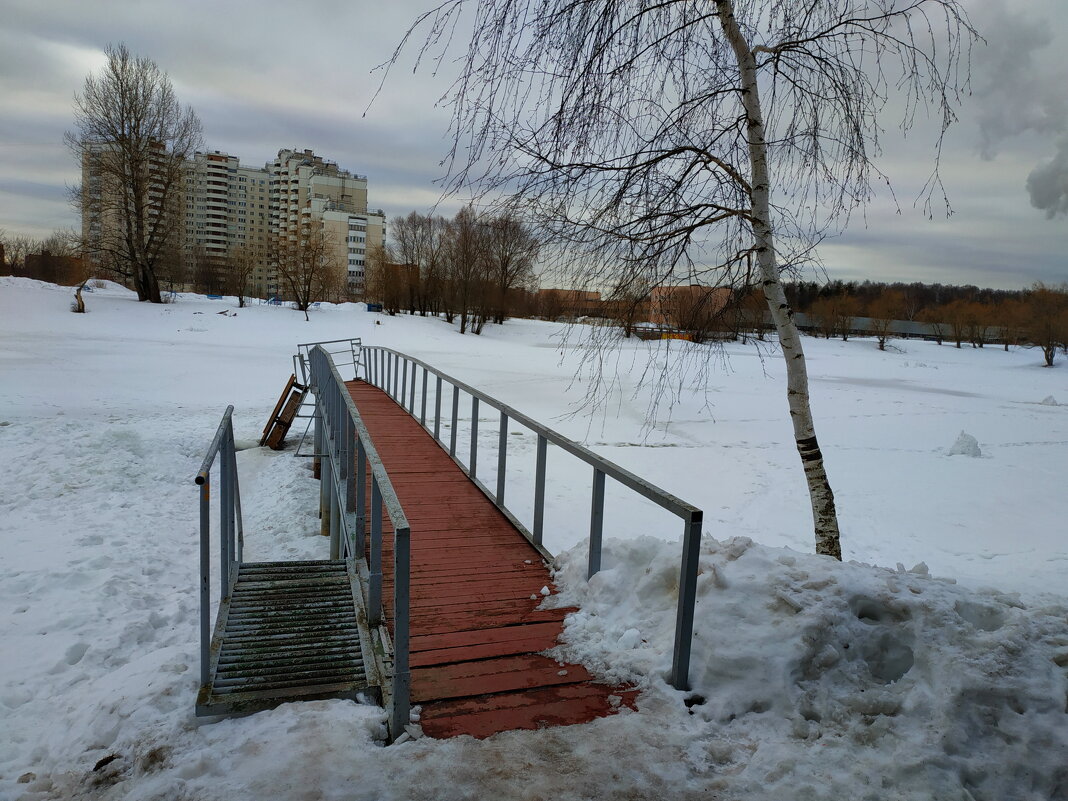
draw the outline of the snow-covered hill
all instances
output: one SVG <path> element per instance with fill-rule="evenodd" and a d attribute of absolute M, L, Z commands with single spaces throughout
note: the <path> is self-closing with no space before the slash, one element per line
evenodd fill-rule
<path fill-rule="evenodd" d="M 591 378 L 578 370 L 580 336 L 548 322 L 512 321 L 463 338 L 441 321 L 369 314 L 359 305 L 323 306 L 307 321 L 289 309 L 181 296 L 172 305 L 148 306 L 114 284 L 93 290 L 86 315 L 69 314 L 70 290 L 21 279 L 0 280 L 0 798 L 216 799 L 403 798 L 1068 799 L 1068 543 L 1063 532 L 1068 515 L 1068 368 L 1043 369 L 1035 351 L 966 350 L 909 341 L 881 354 L 872 343 L 806 340 L 817 423 L 840 508 L 846 565 L 811 555 L 809 511 L 787 420 L 778 355 L 733 343 L 696 394 L 691 380 L 655 428 L 644 424 L 652 393 L 635 385 L 648 356 L 669 359 L 656 343 L 627 343 L 607 368 L 619 391 L 591 417 L 580 408 Z M 292 704 L 244 718 L 206 723 L 192 716 L 197 677 L 197 498 L 192 479 L 224 407 L 234 403 L 237 438 L 253 445 L 288 374 L 296 343 L 356 336 L 415 355 L 546 422 L 706 511 L 692 694 L 667 687 L 680 524 L 610 484 L 604 571 L 588 584 L 583 580 L 588 471 L 552 457 L 546 542 L 559 556 L 560 602 L 583 605 L 569 620 L 563 651 L 609 677 L 640 682 L 639 711 L 576 727 L 380 748 L 380 711 L 346 702 Z M 320 558 L 327 552 L 315 515 L 316 486 L 302 460 L 252 447 L 239 453 L 249 558 Z M 526 440 L 517 437 L 509 497 L 524 496 Z M 949 455 L 962 430 L 975 437 L 981 456 Z"/>

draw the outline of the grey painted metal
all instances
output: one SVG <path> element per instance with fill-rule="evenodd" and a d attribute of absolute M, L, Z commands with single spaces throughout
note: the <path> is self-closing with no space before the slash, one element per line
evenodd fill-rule
<path fill-rule="evenodd" d="M 590 533 L 589 540 L 589 554 L 587 580 L 600 571 L 601 564 L 601 556 L 604 512 L 605 472 L 595 467 L 593 474 Z"/>
<path fill-rule="evenodd" d="M 370 625 L 375 626 L 382 624 L 382 496 L 376 477 L 372 477 L 371 506 L 371 528 L 369 572 L 369 605 Z"/>
<path fill-rule="evenodd" d="M 510 419 L 519 423 L 533 432 L 545 436 L 548 441 L 593 466 L 598 466 L 609 477 L 680 517 L 685 517 L 695 507 L 616 464 L 509 406 L 417 359 L 406 357 L 427 368 L 430 372 L 451 384 L 454 388 L 476 397 L 482 402 L 499 411 L 505 412 Z M 396 353 L 390 349 L 377 346 L 366 346 L 365 350 L 381 349 L 387 353 Z"/>
<path fill-rule="evenodd" d="M 356 507 L 355 528 L 356 548 L 355 557 L 362 559 L 365 555 L 366 523 L 366 490 L 367 482 L 366 473 L 367 459 L 365 450 L 362 440 L 357 440 L 356 497 Z"/>
<path fill-rule="evenodd" d="M 456 457 L 456 447 L 459 392 L 464 391 L 472 397 L 472 458 L 465 468 L 475 485 L 495 503 L 512 523 L 548 558 L 553 558 L 543 547 L 545 487 L 547 467 L 547 444 L 552 443 L 566 452 L 590 464 L 594 469 L 591 505 L 591 534 L 589 576 L 600 570 L 605 478 L 609 477 L 684 520 L 687 533 L 684 541 L 685 555 L 677 615 L 676 642 L 671 681 L 676 688 L 688 687 L 688 669 L 691 643 L 696 574 L 700 543 L 702 511 L 547 427 L 509 406 L 419 360 L 389 349 L 374 346 L 368 349 L 387 358 L 395 354 L 422 367 L 436 378 L 437 392 L 434 437 L 445 448 L 440 429 L 440 400 L 443 383 L 448 382 L 453 387 L 452 421 L 448 450 L 450 457 L 464 468 Z M 502 418 L 514 420 L 538 436 L 533 528 L 531 533 L 504 505 L 499 472 L 497 493 L 493 493 L 478 480 L 476 474 L 477 409 L 480 401 L 501 412 Z M 373 383 L 388 392 L 388 380 Z M 692 574 L 694 593 L 686 590 Z"/>
<path fill-rule="evenodd" d="M 696 511 L 686 520 L 683 538 L 683 551 L 680 572 L 679 598 L 677 606 L 676 625 L 672 667 L 670 677 L 673 686 L 681 690 L 689 690 L 690 644 L 692 640 L 694 615 L 696 601 L 703 516 L 702 512 Z"/>
<path fill-rule="evenodd" d="M 330 537 L 330 559 L 335 560 L 341 558 L 341 550 L 340 533 L 341 529 L 339 523 L 340 513 L 337 494 L 336 492 L 329 492 L 329 505 L 330 523 L 329 527 Z"/>
<path fill-rule="evenodd" d="M 200 526 L 200 572 L 201 684 L 206 685 L 210 678 L 211 626 L 210 619 L 211 596 L 210 589 L 211 554 L 210 533 L 210 475 L 217 458 L 220 490 L 219 508 L 220 606 L 230 597 L 232 580 L 237 573 L 238 536 L 244 537 L 240 516 L 240 500 L 237 482 L 236 452 L 232 424 L 233 405 L 229 405 L 225 411 L 200 468 L 194 478 L 194 483 L 199 486 Z"/>
<path fill-rule="evenodd" d="M 338 364 L 336 357 L 346 353 L 350 357 L 341 363 L 352 367 L 353 378 L 357 377 L 362 351 L 362 338 L 346 338 L 340 339 L 298 344 L 295 359 L 299 358 L 302 368 L 310 361 L 310 351 L 316 347 L 320 347 L 330 355 L 333 363 Z M 302 370 L 304 377 L 302 383 L 307 384 L 310 378 L 310 371 Z M 327 346 L 339 346 L 332 348 Z"/>
<path fill-rule="evenodd" d="M 468 467 L 468 474 L 474 479 L 477 475 L 477 449 L 478 427 L 478 419 L 479 399 L 472 395 L 472 411 L 471 424 L 470 447 L 470 457 Z"/>
<path fill-rule="evenodd" d="M 450 443 L 449 452 L 451 456 L 455 458 L 456 451 L 459 399 L 459 388 L 453 384 L 452 411 L 450 435 Z"/>
<path fill-rule="evenodd" d="M 210 616 L 210 540 L 208 534 L 210 527 L 210 479 L 206 472 L 200 485 L 200 585 L 199 589 L 200 599 L 201 657 L 201 686 L 206 685 L 209 681 L 211 631 Z"/>
<path fill-rule="evenodd" d="M 405 399 L 407 395 L 408 367 L 409 362 L 405 359 L 399 357 L 401 377 L 401 387 L 400 394 L 398 398 L 398 402 L 401 407 L 405 409 Z"/>
<path fill-rule="evenodd" d="M 545 486 L 547 453 L 547 439 L 543 434 L 537 434 L 537 445 L 535 483 L 534 512 L 532 538 L 536 545 L 541 546 L 543 542 Z"/>
<path fill-rule="evenodd" d="M 440 441 L 440 428 L 441 406 L 442 378 L 436 375 L 435 409 L 434 424 L 434 429 L 433 433 L 435 440 Z"/>
<path fill-rule="evenodd" d="M 506 414 L 502 412 L 500 416 L 498 443 L 497 483 L 496 502 L 498 506 L 504 506 L 506 483 L 507 448 L 508 426 L 508 418 Z"/>
<path fill-rule="evenodd" d="M 421 392 L 421 401 L 419 423 L 425 427 L 426 423 L 428 376 L 428 371 L 424 368 L 422 373 Z"/>
<path fill-rule="evenodd" d="M 391 730 L 398 736 L 410 722 L 410 692 L 411 682 L 409 652 L 410 648 L 410 598 L 406 593 L 395 598 L 393 636 L 392 640 L 394 656 L 392 689 Z M 407 586 L 410 582 L 410 529 L 405 528 L 394 531 L 394 580 Z"/>
<path fill-rule="evenodd" d="M 203 684 L 197 698 L 196 715 L 208 715 L 257 711 L 286 701 L 322 698 L 355 698 L 362 692 L 374 695 L 381 681 L 373 661 L 363 658 L 373 653 L 369 633 L 361 620 L 362 603 L 354 586 L 357 580 L 352 561 L 330 561 L 243 563 L 235 576 L 233 595 L 220 604 L 219 622 L 211 647 L 210 683 Z"/>
<path fill-rule="evenodd" d="M 350 493 L 348 478 L 352 471 L 351 464 L 342 469 L 341 461 L 352 462 L 353 448 L 344 446 L 346 426 L 351 426 L 357 460 L 356 478 L 351 490 L 356 510 L 354 515 L 336 514 L 336 520 L 340 527 L 339 541 L 346 550 L 349 542 L 358 542 L 349 552 L 361 552 L 366 529 L 367 510 L 363 507 L 366 482 L 371 483 L 370 538 L 367 572 L 367 618 L 374 627 L 383 621 L 382 596 L 382 544 L 383 514 L 388 514 L 396 536 L 410 537 L 410 528 L 388 475 L 356 406 L 330 355 L 324 348 L 315 347 L 309 355 L 317 412 L 322 418 L 324 448 L 329 457 L 324 459 L 323 484 L 340 509 L 344 507 L 344 500 Z M 385 384 L 393 386 L 395 400 L 403 401 L 404 397 L 398 383 L 401 360 L 398 355 L 371 353 L 371 364 L 385 365 L 380 377 Z M 393 604 L 394 610 L 407 610 L 410 605 L 410 568 L 395 574 Z M 394 709 L 407 710 L 410 703 L 408 678 L 407 674 L 394 677 L 391 703 Z M 399 641 L 394 633 L 392 647 L 394 664 L 407 664 L 408 636 Z M 407 632 L 409 622 L 405 611 L 403 620 L 395 614 L 394 627 Z M 364 351 L 364 376 L 368 376 L 367 355 Z M 402 730 L 391 727 L 391 737 L 398 737 Z M 412 386 L 414 390 L 415 369 L 413 365 Z"/>
<path fill-rule="evenodd" d="M 233 533 L 232 526 L 232 515 L 228 513 L 232 506 L 232 494 L 231 473 L 226 445 L 226 438 L 220 456 L 220 567 L 221 597 L 228 597 L 230 593 L 228 568 L 232 560 L 229 547 Z"/>
<path fill-rule="evenodd" d="M 416 375 L 418 366 L 411 362 L 411 384 L 409 390 L 410 398 L 409 396 L 408 411 L 414 417 L 415 415 L 415 404 L 416 382 Z"/>

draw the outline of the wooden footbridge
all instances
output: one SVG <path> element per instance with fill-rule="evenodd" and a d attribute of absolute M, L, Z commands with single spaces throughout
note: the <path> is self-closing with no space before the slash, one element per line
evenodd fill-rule
<path fill-rule="evenodd" d="M 320 503 L 324 532 L 330 535 L 330 560 L 262 563 L 244 563 L 239 488 L 229 407 L 196 480 L 201 486 L 201 687 L 196 706 L 197 715 L 229 714 L 267 708 L 286 701 L 325 698 L 367 699 L 387 706 L 391 740 L 404 734 L 416 706 L 422 732 L 439 738 L 463 734 L 484 737 L 505 730 L 582 723 L 635 704 L 636 690 L 597 682 L 583 666 L 563 663 L 543 653 L 557 644 L 567 610 L 544 603 L 554 590 L 548 567 L 552 557 L 543 547 L 547 450 L 550 443 L 593 466 L 589 576 L 600 570 L 605 478 L 610 476 L 684 519 L 675 651 L 670 682 L 686 690 L 702 512 L 499 402 L 413 358 L 385 348 L 361 348 L 358 341 L 344 340 L 344 350 L 328 349 L 334 342 L 299 346 L 295 370 L 315 398 L 313 452 L 321 482 Z M 529 530 L 506 506 L 509 422 L 537 434 L 533 519 Z M 497 411 L 496 481 L 493 490 L 478 479 L 480 405 Z M 210 486 L 213 462 L 218 463 L 220 588 L 215 627 L 211 632 Z M 351 380 L 343 380 L 335 355 L 352 353 Z M 469 418 L 460 415 L 461 396 L 471 405 Z M 460 426 L 466 426 L 467 444 L 458 442 Z"/>

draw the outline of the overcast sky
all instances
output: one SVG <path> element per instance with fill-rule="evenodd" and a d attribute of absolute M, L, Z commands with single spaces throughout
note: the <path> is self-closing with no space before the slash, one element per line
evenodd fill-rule
<path fill-rule="evenodd" d="M 170 75 L 181 101 L 193 106 L 202 119 L 207 147 L 238 155 L 245 164 L 261 166 L 283 148 L 308 148 L 369 179 L 369 203 L 391 215 L 428 210 L 440 197 L 436 184 L 449 144 L 449 113 L 433 103 L 448 88 L 449 63 L 437 77 L 427 68 L 412 76 L 410 58 L 391 74 L 376 102 L 367 108 L 381 76 L 371 70 L 386 59 L 412 19 L 433 2 L 333 0 L 282 3 L 271 0 L 0 0 L 0 229 L 37 236 L 78 224 L 65 190 L 79 180 L 79 168 L 61 140 L 72 124 L 72 98 L 90 71 L 100 70 L 106 44 L 124 41 L 134 53 L 151 58 Z M 1038 280 L 1057 283 L 1068 280 L 1068 0 L 969 0 L 972 18 L 988 41 L 973 52 L 972 92 L 951 135 L 943 159 L 943 177 L 956 213 L 930 221 L 912 203 L 930 167 L 931 141 L 920 129 L 901 142 L 888 130 L 881 167 L 893 180 L 901 214 L 889 197 L 881 197 L 840 236 L 820 249 L 830 278 L 963 283 L 1017 289 Z M 452 198 L 438 210 L 453 213 L 462 201 Z"/>

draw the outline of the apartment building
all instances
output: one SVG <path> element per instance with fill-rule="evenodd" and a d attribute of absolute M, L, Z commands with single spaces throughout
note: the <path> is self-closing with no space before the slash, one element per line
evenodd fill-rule
<path fill-rule="evenodd" d="M 329 248 L 328 261 L 344 274 L 350 294 L 359 295 L 363 290 L 368 249 L 385 242 L 385 219 L 382 211 L 367 209 L 367 178 L 348 171 L 308 150 L 282 149 L 274 160 L 261 167 L 243 166 L 237 156 L 219 151 L 199 152 L 185 162 L 180 195 L 175 204 L 180 255 L 188 280 L 214 287 L 214 291 L 228 291 L 226 277 L 235 262 L 250 264 L 246 290 L 257 297 L 285 297 L 287 293 L 271 260 L 271 247 L 281 239 L 296 240 L 304 223 L 321 225 Z M 115 229 L 116 189 L 102 185 L 92 158 L 83 159 L 83 190 L 96 199 L 84 207 L 82 223 L 84 235 L 100 238 L 102 231 Z"/>
<path fill-rule="evenodd" d="M 367 252 L 375 246 L 384 244 L 386 230 L 384 213 L 380 210 L 369 210 L 367 206 L 367 178 L 342 169 L 334 162 L 323 159 L 310 150 L 281 150 L 274 162 L 266 165 L 271 174 L 271 231 L 276 236 L 296 239 L 303 224 L 310 220 L 322 225 L 325 239 L 333 250 L 333 260 L 344 273 L 350 292 L 360 294 L 364 287 Z"/>

